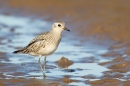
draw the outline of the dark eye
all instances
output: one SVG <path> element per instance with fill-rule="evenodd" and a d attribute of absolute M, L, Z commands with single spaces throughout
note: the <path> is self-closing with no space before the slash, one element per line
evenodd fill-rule
<path fill-rule="evenodd" d="M 59 27 L 62 27 L 60 26 L 62 25 L 58 24 Z"/>

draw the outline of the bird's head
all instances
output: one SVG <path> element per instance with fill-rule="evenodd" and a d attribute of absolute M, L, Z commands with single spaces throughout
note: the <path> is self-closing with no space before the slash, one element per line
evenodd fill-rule
<path fill-rule="evenodd" d="M 59 22 L 55 22 L 52 26 L 53 29 L 59 31 L 64 31 L 62 30 L 71 31 L 69 29 L 65 27 L 65 23 L 60 21 Z"/>

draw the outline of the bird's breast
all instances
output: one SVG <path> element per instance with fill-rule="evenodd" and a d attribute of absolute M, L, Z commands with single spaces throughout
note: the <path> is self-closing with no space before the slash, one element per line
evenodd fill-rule
<path fill-rule="evenodd" d="M 43 55 L 49 55 L 53 53 L 54 53 L 57 48 L 57 46 L 52 44 L 51 44 L 47 46 L 45 46 L 45 47 L 40 49 L 39 52 L 40 53 Z"/>
<path fill-rule="evenodd" d="M 52 42 L 54 43 L 46 42 L 45 46 L 40 49 L 39 52 L 43 55 L 48 55 L 53 54 L 56 50 L 58 46 L 60 41 L 56 43 Z"/>

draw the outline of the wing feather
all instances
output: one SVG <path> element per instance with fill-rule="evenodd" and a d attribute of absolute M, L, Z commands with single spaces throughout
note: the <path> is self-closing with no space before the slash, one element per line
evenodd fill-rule
<path fill-rule="evenodd" d="M 45 41 L 47 34 L 50 32 L 46 32 L 42 34 L 33 39 L 27 46 L 20 50 L 15 51 L 12 53 L 28 53 L 33 52 L 34 53 L 38 51 L 41 47 L 44 48 L 45 47 L 45 43 L 46 39 Z"/>

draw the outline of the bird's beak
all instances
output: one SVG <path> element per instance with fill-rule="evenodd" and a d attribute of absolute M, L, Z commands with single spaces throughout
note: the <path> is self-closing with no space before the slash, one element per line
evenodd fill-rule
<path fill-rule="evenodd" d="M 64 30 L 69 31 L 71 31 L 69 29 L 65 27 Z"/>

